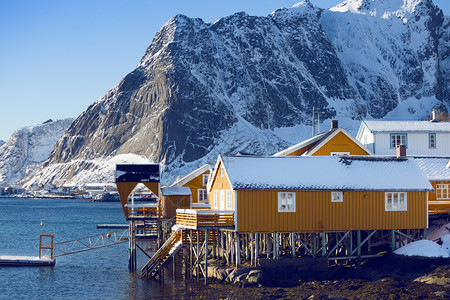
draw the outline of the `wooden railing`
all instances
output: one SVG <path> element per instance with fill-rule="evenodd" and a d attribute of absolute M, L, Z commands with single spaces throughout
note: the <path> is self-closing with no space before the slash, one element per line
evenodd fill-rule
<path fill-rule="evenodd" d="M 150 204 L 137 204 L 131 205 L 133 204 L 128 204 L 124 205 L 128 208 L 128 217 L 135 217 L 133 218 L 140 217 L 157 217 L 158 215 L 158 204 L 156 203 L 152 203 Z"/>
<path fill-rule="evenodd" d="M 172 233 L 172 234 L 169 238 L 153 256 L 141 270 L 144 277 L 153 277 L 156 273 L 167 261 L 171 256 L 175 254 L 177 250 L 181 247 L 181 243 L 182 233 L 179 229 Z"/>
<path fill-rule="evenodd" d="M 205 209 L 209 210 L 211 209 L 211 205 L 208 203 L 196 202 L 198 203 L 192 203 L 191 205 L 191 209 Z"/>
<path fill-rule="evenodd" d="M 428 204 L 428 210 L 430 215 L 435 214 L 450 213 L 450 201 L 442 200 L 437 200 L 435 201 L 429 201 Z"/>
<path fill-rule="evenodd" d="M 234 227 L 234 212 L 230 211 L 201 210 L 185 209 L 177 209 L 177 216 L 176 214 L 177 225 L 188 228 L 196 229 L 200 227 L 223 227 L 225 226 L 230 227 Z"/>

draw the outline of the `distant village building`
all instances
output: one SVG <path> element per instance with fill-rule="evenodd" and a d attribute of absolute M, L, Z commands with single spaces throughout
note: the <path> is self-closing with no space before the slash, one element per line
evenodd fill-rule
<path fill-rule="evenodd" d="M 450 156 L 450 122 L 433 121 L 375 121 L 363 120 L 357 134 L 356 139 L 376 155 L 395 155 L 397 146 L 400 145 L 405 145 L 407 155 L 414 156 Z"/>

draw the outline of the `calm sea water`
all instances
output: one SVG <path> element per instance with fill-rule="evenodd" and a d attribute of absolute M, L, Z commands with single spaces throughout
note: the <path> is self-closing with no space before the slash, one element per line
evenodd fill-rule
<path fill-rule="evenodd" d="M 170 274 L 170 270 L 166 271 L 166 278 L 162 281 L 149 280 L 141 277 L 139 270 L 135 273 L 130 273 L 128 269 L 128 243 L 121 244 L 70 255 L 57 257 L 55 267 L 0 267 L 0 299 L 132 299 L 165 298 L 186 298 L 188 292 L 192 298 L 192 289 L 201 291 L 201 284 L 194 281 L 187 282 L 181 275 L 174 276 Z M 90 203 L 85 200 L 73 199 L 22 199 L 0 198 L 0 255 L 39 256 L 39 233 L 55 233 L 55 242 L 61 242 L 108 232 L 108 229 L 97 229 L 96 224 L 126 224 L 120 203 Z M 138 253 L 138 267 L 143 266 L 147 259 L 143 254 Z"/>

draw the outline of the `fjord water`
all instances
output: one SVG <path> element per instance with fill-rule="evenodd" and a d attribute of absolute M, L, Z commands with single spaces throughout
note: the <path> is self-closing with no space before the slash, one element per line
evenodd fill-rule
<path fill-rule="evenodd" d="M 162 282 L 141 278 L 139 272 L 130 273 L 128 269 L 128 242 L 116 245 L 56 258 L 56 265 L 52 267 L 0 267 L 0 299 L 135 299 L 169 297 L 183 298 L 184 291 L 194 289 L 195 282 L 188 283 L 180 276 L 173 278 L 172 273 Z M 81 199 L 34 199 L 0 198 L 0 255 L 31 256 L 39 256 L 39 233 L 55 233 L 55 242 L 62 242 L 112 231 L 110 229 L 97 229 L 96 224 L 126 224 L 120 203 L 116 202 L 91 203 Z M 145 263 L 146 257 L 142 254 L 138 254 L 138 268 Z"/>

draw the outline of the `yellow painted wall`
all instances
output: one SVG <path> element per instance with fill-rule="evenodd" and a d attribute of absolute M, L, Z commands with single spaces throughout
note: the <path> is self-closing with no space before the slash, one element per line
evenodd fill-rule
<path fill-rule="evenodd" d="M 207 187 L 203 185 L 203 174 L 210 174 L 210 171 L 208 170 L 196 177 L 182 186 L 187 187 L 189 187 L 191 191 L 192 195 L 192 203 L 197 203 L 198 201 L 198 189 L 206 189 Z"/>
<path fill-rule="evenodd" d="M 219 163 L 217 172 L 215 178 L 213 178 L 213 180 L 210 192 L 208 193 L 209 203 L 211 205 L 211 209 L 215 209 L 213 207 L 213 190 L 218 190 L 218 191 L 222 190 L 227 191 L 225 190 L 231 190 L 231 186 L 228 180 L 224 169 L 222 177 L 221 174 L 222 163 Z M 234 191 L 232 191 L 232 208 L 234 211 Z M 219 208 L 218 208 L 220 211 L 220 191 L 219 194 Z M 226 200 L 226 192 L 225 193 L 225 202 Z"/>
<path fill-rule="evenodd" d="M 307 146 L 306 146 L 291 153 L 285 156 L 300 156 L 304 153 L 310 148 L 314 145 L 309 145 Z"/>
<path fill-rule="evenodd" d="M 367 151 L 362 148 L 341 131 L 324 145 L 311 156 L 327 156 L 331 155 L 331 152 L 350 152 L 350 155 L 370 155 Z"/>
<path fill-rule="evenodd" d="M 407 192 L 407 205 L 408 211 L 390 212 L 385 212 L 385 192 L 371 192 L 343 191 L 343 202 L 331 203 L 331 191 L 296 191 L 296 213 L 286 212 L 278 213 L 278 191 L 248 190 L 239 190 L 237 194 L 237 231 L 246 231 L 273 232 L 302 231 L 306 232 L 313 231 L 376 230 L 399 229 L 422 229 L 427 227 L 427 211 L 426 192 Z"/>
<path fill-rule="evenodd" d="M 450 213 L 450 204 L 445 202 L 448 202 L 446 201 L 438 201 L 437 198 L 437 187 L 436 189 L 437 184 L 450 184 L 450 181 L 432 181 L 430 182 L 433 187 L 435 191 L 436 192 L 428 192 L 428 198 L 429 202 L 442 202 L 438 204 L 436 203 L 429 203 L 429 214 Z"/>

